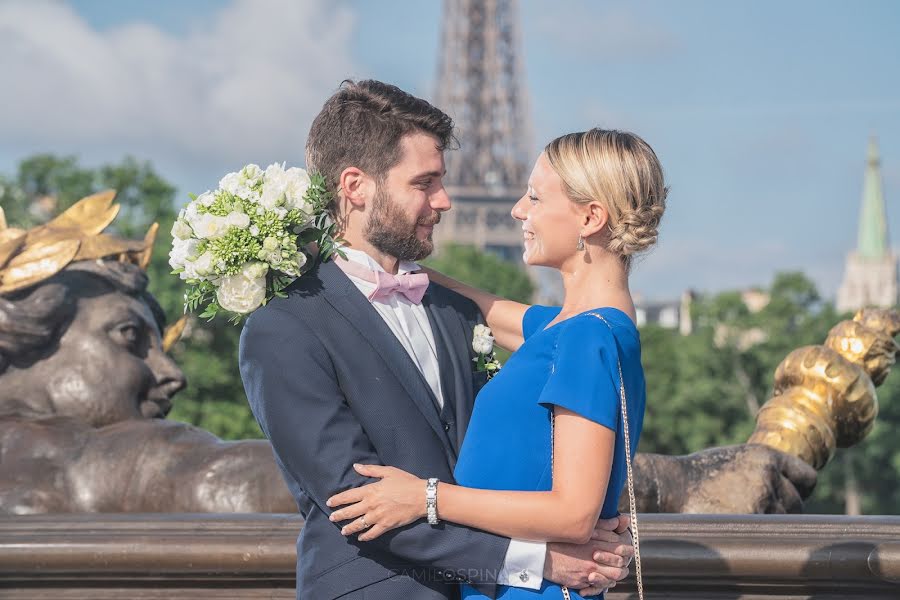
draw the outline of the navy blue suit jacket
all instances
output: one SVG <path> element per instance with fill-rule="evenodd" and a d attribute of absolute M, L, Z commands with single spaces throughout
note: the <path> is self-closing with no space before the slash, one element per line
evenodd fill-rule
<path fill-rule="evenodd" d="M 371 481 L 354 472 L 353 463 L 392 465 L 417 475 L 452 482 L 455 462 L 472 410 L 475 394 L 485 380 L 473 372 L 472 331 L 481 316 L 472 301 L 433 283 L 423 299 L 437 347 L 446 410 L 440 413 L 430 387 L 382 318 L 334 262 L 326 262 L 292 283 L 285 298 L 277 298 L 249 316 L 240 339 L 240 371 L 254 416 L 272 444 L 278 464 L 306 522 L 298 538 L 297 598 L 320 600 L 341 597 L 436 599 L 457 597 L 458 582 L 467 580 L 492 596 L 510 539 L 448 523 L 432 526 L 422 521 L 389 532 L 366 543 L 340 534 L 340 524 L 330 522 L 326 499 L 336 493 Z"/>

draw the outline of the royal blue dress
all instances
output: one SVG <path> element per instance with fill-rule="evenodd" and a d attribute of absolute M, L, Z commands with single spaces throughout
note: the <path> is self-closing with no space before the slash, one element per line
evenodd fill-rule
<path fill-rule="evenodd" d="M 645 402 L 645 383 L 641 362 L 639 334 L 631 319 L 620 310 L 608 307 L 591 310 L 545 328 L 560 312 L 560 307 L 532 306 L 523 318 L 524 343 L 510 358 L 499 373 L 479 392 L 455 470 L 456 483 L 466 487 L 500 490 L 545 491 L 552 489 L 551 446 L 551 408 L 556 404 L 617 432 L 609 484 L 601 513 L 602 519 L 618 515 L 617 505 L 626 477 L 624 433 L 622 429 L 617 358 L 621 361 L 626 393 L 631 451 L 635 451 L 642 426 Z M 498 585 L 497 599 L 563 598 L 560 587 L 545 580 L 540 590 Z M 465 599 L 488 598 L 469 586 L 463 586 L 462 595 Z M 582 598 L 574 590 L 570 590 L 571 599 Z"/>

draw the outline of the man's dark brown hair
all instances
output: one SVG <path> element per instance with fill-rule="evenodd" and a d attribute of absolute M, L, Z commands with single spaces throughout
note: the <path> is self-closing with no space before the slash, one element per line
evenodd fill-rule
<path fill-rule="evenodd" d="M 429 103 L 406 92 L 395 86 L 374 80 L 359 81 L 345 80 L 336 93 L 329 98 L 313 122 L 306 145 L 306 157 L 307 167 L 324 175 L 330 192 L 336 196 L 339 176 L 344 169 L 351 166 L 359 168 L 380 182 L 384 180 L 388 171 L 401 160 L 400 141 L 404 135 L 419 131 L 435 136 L 438 141 L 438 150 L 454 149 L 458 143 L 454 136 L 452 118 Z"/>

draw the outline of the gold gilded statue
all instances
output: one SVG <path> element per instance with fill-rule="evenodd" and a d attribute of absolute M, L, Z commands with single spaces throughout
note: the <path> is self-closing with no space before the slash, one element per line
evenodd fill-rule
<path fill-rule="evenodd" d="M 884 309 L 862 309 L 851 320 L 843 321 L 832 328 L 824 344 L 799 348 L 790 353 L 776 369 L 774 395 L 761 409 L 757 418 L 757 428 L 748 441 L 769 446 L 798 457 L 818 470 L 824 467 L 832 457 L 836 447 L 846 448 L 857 444 L 870 433 L 879 410 L 875 388 L 885 380 L 900 347 L 893 338 L 900 330 L 900 312 Z"/>

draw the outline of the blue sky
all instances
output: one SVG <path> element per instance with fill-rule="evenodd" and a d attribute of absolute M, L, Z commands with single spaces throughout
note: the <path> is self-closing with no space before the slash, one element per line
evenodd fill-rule
<path fill-rule="evenodd" d="M 663 162 L 672 190 L 658 248 L 635 268 L 632 288 L 650 298 L 676 297 L 685 287 L 711 291 L 769 283 L 776 270 L 801 269 L 813 277 L 826 295 L 833 295 L 841 278 L 845 253 L 855 245 L 866 144 L 870 133 L 879 137 L 890 231 L 900 236 L 900 3 L 894 1 L 656 1 L 522 0 L 520 7 L 525 71 L 537 153 L 544 142 L 559 134 L 596 125 L 634 130 L 652 144 Z M 221 175 L 248 162 L 301 162 L 306 129 L 321 103 L 344 77 L 374 77 L 394 83 L 420 96 L 433 97 L 442 10 L 439 0 L 253 0 L 131 1 L 75 0 L 59 2 L 5 0 L 0 7 L 0 76 L 7 84 L 0 124 L 0 173 L 12 174 L 19 159 L 38 151 L 76 154 L 88 165 L 132 155 L 148 159 L 185 194 L 213 187 Z"/>

